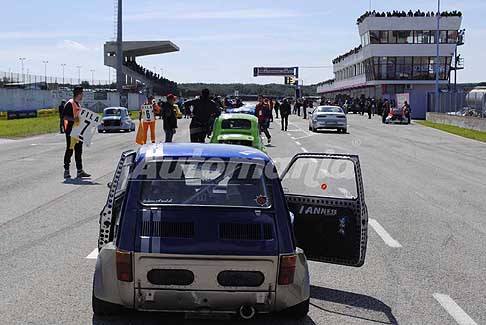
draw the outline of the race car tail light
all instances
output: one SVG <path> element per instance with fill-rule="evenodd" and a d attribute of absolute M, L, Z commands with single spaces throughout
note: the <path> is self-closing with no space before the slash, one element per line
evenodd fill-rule
<path fill-rule="evenodd" d="M 296 266 L 296 262 L 297 256 L 295 255 L 288 255 L 284 256 L 280 256 L 280 264 L 278 280 L 279 285 L 288 285 L 293 283 Z"/>
<path fill-rule="evenodd" d="M 132 265 L 132 253 L 130 252 L 118 250 L 116 252 L 116 261 L 117 279 L 120 281 L 128 282 L 132 282 L 133 280 Z"/>

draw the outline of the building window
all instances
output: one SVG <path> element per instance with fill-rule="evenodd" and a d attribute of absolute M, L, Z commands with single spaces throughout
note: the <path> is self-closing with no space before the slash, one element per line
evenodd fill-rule
<path fill-rule="evenodd" d="M 458 32 L 456 31 L 448 31 L 447 42 L 449 44 L 457 44 L 458 38 Z"/>
<path fill-rule="evenodd" d="M 370 44 L 379 44 L 380 42 L 380 38 L 379 31 L 370 31 Z"/>
<path fill-rule="evenodd" d="M 389 36 L 389 44 L 396 44 L 397 42 L 397 35 L 398 31 L 390 31 Z"/>
<path fill-rule="evenodd" d="M 379 39 L 381 44 L 387 44 L 388 42 L 388 38 L 389 32 L 387 31 L 380 31 L 379 34 Z"/>
<path fill-rule="evenodd" d="M 413 44 L 413 32 L 411 31 L 395 31 L 392 33 L 395 33 L 397 42 L 399 44 Z"/>
<path fill-rule="evenodd" d="M 445 44 L 448 42 L 447 37 L 447 31 L 440 31 L 440 43 Z"/>

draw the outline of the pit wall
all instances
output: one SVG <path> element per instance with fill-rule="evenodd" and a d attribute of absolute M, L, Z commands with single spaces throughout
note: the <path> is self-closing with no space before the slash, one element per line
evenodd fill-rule
<path fill-rule="evenodd" d="M 0 88 L 0 112 L 31 111 L 35 111 L 59 106 L 62 100 L 69 100 L 72 96 L 72 91 L 68 90 L 38 90 L 12 89 Z M 115 92 L 96 92 L 85 91 L 84 97 L 81 106 L 100 113 L 104 108 L 114 106 L 120 106 L 120 96 Z M 145 100 L 145 96 L 138 93 L 128 93 L 128 108 L 131 110 L 138 110 Z M 1 113 L 0 118 L 7 114 Z"/>
<path fill-rule="evenodd" d="M 445 114 L 439 113 L 428 112 L 426 120 L 434 123 L 438 123 L 442 124 L 451 125 L 464 128 L 469 129 L 486 132 L 486 118 L 467 117 L 457 116 L 453 116 Z"/>

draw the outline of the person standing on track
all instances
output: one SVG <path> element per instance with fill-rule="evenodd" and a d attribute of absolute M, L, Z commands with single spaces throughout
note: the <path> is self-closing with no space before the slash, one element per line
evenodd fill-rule
<path fill-rule="evenodd" d="M 193 107 L 192 115 L 192 119 L 190 125 L 190 134 L 191 142 L 196 143 L 205 143 L 205 139 L 211 129 L 211 121 L 213 121 L 215 117 L 219 116 L 221 112 L 218 108 L 216 103 L 210 99 L 210 93 L 208 89 L 202 89 L 201 97 L 196 99 L 185 102 L 185 107 L 187 108 L 191 106 Z"/>
<path fill-rule="evenodd" d="M 64 108 L 66 104 L 66 101 L 64 100 L 62 100 L 60 106 L 58 108 L 59 117 L 60 121 L 60 134 L 63 134 L 64 132 L 64 117 L 63 119 L 64 112 Z"/>
<path fill-rule="evenodd" d="M 68 101 L 65 106 L 63 112 L 64 131 L 66 136 L 66 148 L 64 156 L 64 179 L 71 179 L 70 170 L 70 161 L 74 152 L 77 171 L 77 177 L 80 178 L 90 177 L 91 175 L 85 172 L 82 165 L 82 149 L 83 143 L 75 139 L 70 136 L 73 127 L 79 125 L 79 112 L 81 108 L 79 103 L 83 98 L 83 88 L 80 86 L 75 86 L 73 93 L 73 98 Z"/>
<path fill-rule="evenodd" d="M 148 130 L 150 129 L 151 140 L 152 144 L 156 142 L 155 126 L 156 122 L 156 116 L 160 114 L 160 107 L 156 104 L 152 95 L 147 96 L 147 102 L 142 105 L 140 109 L 139 118 L 139 122 L 143 124 L 143 129 L 145 134 L 144 138 L 146 144 L 147 140 Z M 144 106 L 152 106 L 152 110 L 143 110 Z"/>
<path fill-rule="evenodd" d="M 282 127 L 281 130 L 283 131 L 287 131 L 288 125 L 288 118 L 291 112 L 291 106 L 288 100 L 289 99 L 284 99 L 284 100 L 280 107 L 281 123 Z"/>
<path fill-rule="evenodd" d="M 268 99 L 263 100 L 263 96 L 259 96 L 258 99 L 259 103 L 256 106 L 256 111 L 255 109 L 256 116 L 258 119 L 258 121 L 260 132 L 263 132 L 267 138 L 269 145 L 271 142 L 271 136 L 268 130 L 268 129 L 270 122 L 270 117 L 272 114 L 270 106 Z"/>
<path fill-rule="evenodd" d="M 163 126 L 165 134 L 165 142 L 170 144 L 173 140 L 173 137 L 176 132 L 177 124 L 176 107 L 174 107 L 177 97 L 171 93 L 166 96 L 167 98 L 167 102 L 163 103 L 161 108 L 161 112 L 163 121 Z"/>
<path fill-rule="evenodd" d="M 279 117 L 279 113 L 281 105 L 277 98 L 273 98 L 274 106 L 274 108 L 276 115 L 277 120 Z"/>

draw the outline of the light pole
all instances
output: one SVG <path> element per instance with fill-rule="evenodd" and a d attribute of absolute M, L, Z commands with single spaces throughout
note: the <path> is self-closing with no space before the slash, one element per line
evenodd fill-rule
<path fill-rule="evenodd" d="M 92 78 L 91 82 L 92 80 L 92 87 L 94 84 L 94 74 L 95 70 L 93 69 L 91 70 L 90 70 Z"/>
<path fill-rule="evenodd" d="M 65 83 L 65 70 L 66 64 L 61 64 L 62 70 L 62 82 L 64 86 Z"/>
<path fill-rule="evenodd" d="M 76 66 L 76 67 L 78 70 L 78 84 L 82 84 L 81 83 L 80 73 L 82 66 Z"/>
<path fill-rule="evenodd" d="M 47 67 L 48 61 L 46 60 L 41 62 L 45 65 L 45 81 L 47 87 Z"/>
<path fill-rule="evenodd" d="M 123 24 L 122 8 L 123 2 L 122 0 L 118 0 L 117 7 L 117 40 L 116 55 L 117 85 L 117 91 L 120 97 L 123 92 L 123 60 L 124 62 L 123 53 L 123 36 L 122 38 L 123 27 L 122 29 Z"/>
<path fill-rule="evenodd" d="M 21 67 L 22 73 L 22 82 L 24 82 L 24 62 L 26 59 L 25 57 L 22 57 L 18 59 L 22 62 L 21 63 L 22 69 Z"/>
<path fill-rule="evenodd" d="M 440 104 L 440 100 L 439 79 L 439 71 L 440 49 L 440 20 L 441 16 L 440 9 L 440 0 L 438 0 L 437 19 L 436 43 L 436 62 L 435 67 L 436 73 L 435 88 L 435 112 L 437 113 L 439 112 Z"/>

